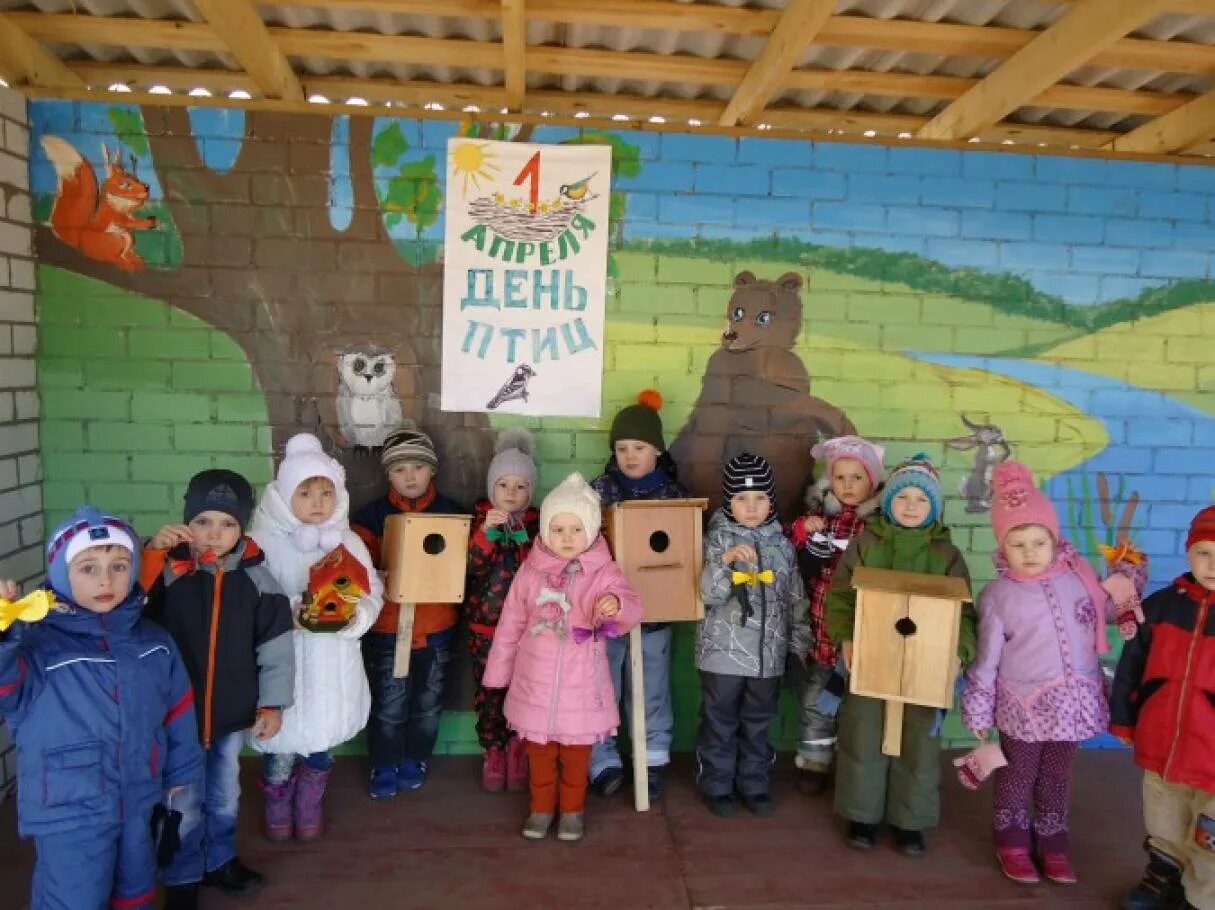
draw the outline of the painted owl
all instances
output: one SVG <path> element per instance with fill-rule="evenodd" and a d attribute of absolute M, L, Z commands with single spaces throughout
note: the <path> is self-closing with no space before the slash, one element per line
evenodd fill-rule
<path fill-rule="evenodd" d="M 368 450 L 382 446 L 385 436 L 402 422 L 402 410 L 393 382 L 396 366 L 392 350 L 376 345 L 368 344 L 349 348 L 340 354 L 337 362 L 339 385 L 336 404 L 339 426 L 347 442 L 357 450 Z"/>

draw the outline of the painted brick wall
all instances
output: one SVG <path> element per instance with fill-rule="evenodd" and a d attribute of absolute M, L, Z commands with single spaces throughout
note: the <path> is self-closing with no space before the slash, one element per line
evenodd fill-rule
<path fill-rule="evenodd" d="M 1152 559 L 1155 585 L 1183 570 L 1180 546 L 1190 515 L 1213 498 L 1215 288 L 1210 279 L 1215 237 L 1215 170 L 1205 166 L 626 131 L 615 134 L 621 207 L 606 345 L 604 417 L 600 420 L 536 420 L 543 489 L 575 469 L 594 475 L 604 464 L 610 415 L 648 385 L 662 389 L 668 440 L 673 440 L 697 404 L 706 362 L 718 348 L 734 276 L 745 268 L 770 279 L 791 270 L 803 275 L 804 326 L 795 348 L 812 377 L 812 393 L 845 410 L 863 433 L 888 444 L 890 462 L 923 449 L 944 464 L 947 517 L 978 581 L 991 577 L 993 541 L 986 516 L 960 494 L 976 455 L 949 445 L 970 435 L 961 418 L 999 426 L 1019 457 L 1033 465 L 1061 511 L 1067 531 L 1090 554 L 1114 536 L 1123 511 Z M 348 307 L 389 296 L 369 330 L 406 320 L 421 341 L 438 332 L 433 257 L 443 219 L 420 219 L 417 199 L 401 208 L 403 230 L 389 229 L 414 273 L 377 266 L 370 244 L 320 234 L 359 215 L 368 198 L 350 196 L 352 129 L 345 119 L 276 116 L 255 126 L 236 116 L 169 136 L 158 111 L 144 111 L 151 149 L 126 141 L 160 215 L 163 184 L 190 188 L 174 234 L 162 224 L 137 238 L 149 262 L 172 273 L 181 246 L 206 250 L 206 266 L 188 274 L 198 295 L 228 296 L 230 332 L 186 313 L 180 286 L 170 294 L 98 266 L 81 278 L 42 233 L 40 385 L 48 521 L 87 498 L 132 516 L 144 533 L 176 515 L 183 483 L 198 466 L 231 465 L 261 482 L 269 477 L 273 414 L 294 413 L 292 429 L 313 429 L 312 387 L 290 372 L 287 356 L 324 369 Z M 140 121 L 134 108 L 42 102 L 32 106 L 34 136 L 63 135 L 87 151 Z M 257 300 L 284 286 L 313 314 L 312 329 L 293 330 L 283 361 L 251 370 L 234 338 L 249 325 L 274 333 Z M 380 119 L 374 135 L 390 136 L 405 168 L 441 162 L 454 122 Z M 698 697 L 688 628 L 676 638 L 677 746 L 690 746 Z M 217 231 L 211 187 L 220 179 L 245 214 L 243 233 Z M 449 711 L 443 719 L 441 750 L 466 751 L 476 747 L 468 711 Z M 35 141 L 31 171 L 36 212 L 49 212 L 57 177 Z M 397 388 L 406 403 L 432 400 L 436 373 L 423 363 Z M 541 127 L 534 140 L 561 143 L 579 135 L 574 129 Z M 455 490 L 471 502 L 480 484 L 469 481 Z M 375 164 L 382 189 L 396 165 Z M 285 161 L 293 184 L 270 182 Z M 437 431 L 445 442 L 477 425 Z M 786 711 L 780 737 L 787 744 L 794 731 Z"/>
<path fill-rule="evenodd" d="M 0 577 L 27 582 L 37 577 L 43 566 L 42 540 L 43 536 L 42 495 L 38 432 L 39 407 L 35 377 L 35 276 L 31 206 L 28 176 L 29 138 L 26 99 L 16 92 L 0 87 Z M 15 778 L 15 752 L 6 728 L 0 723 L 0 800 L 10 791 Z"/>

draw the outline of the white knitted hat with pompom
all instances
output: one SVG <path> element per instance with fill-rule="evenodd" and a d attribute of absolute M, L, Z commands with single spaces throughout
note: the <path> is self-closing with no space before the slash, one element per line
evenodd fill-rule
<path fill-rule="evenodd" d="M 506 428 L 498 434 L 495 446 L 496 454 L 489 466 L 487 474 L 487 497 L 492 503 L 495 485 L 502 477 L 514 475 L 526 480 L 534 493 L 537 477 L 537 470 L 532 456 L 533 448 L 533 435 L 525 428 Z"/>
<path fill-rule="evenodd" d="M 299 433 L 287 441 L 284 457 L 279 467 L 274 484 L 279 493 L 286 502 L 290 503 L 296 489 L 302 482 L 314 477 L 328 478 L 340 492 L 345 486 L 345 471 L 339 462 L 325 453 L 319 439 L 310 433 Z"/>

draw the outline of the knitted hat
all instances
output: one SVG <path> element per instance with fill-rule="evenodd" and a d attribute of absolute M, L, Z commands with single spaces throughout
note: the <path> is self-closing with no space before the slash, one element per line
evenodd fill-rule
<path fill-rule="evenodd" d="M 825 460 L 826 464 L 825 474 L 829 475 L 837 461 L 844 459 L 856 460 L 863 467 L 874 489 L 880 486 L 885 477 L 885 472 L 883 462 L 885 451 L 884 447 L 870 442 L 858 436 L 851 435 L 838 437 L 821 442 L 812 447 L 811 452 L 812 457 L 817 460 Z"/>
<path fill-rule="evenodd" d="M 412 461 L 428 465 L 434 472 L 438 471 L 438 459 L 432 439 L 411 421 L 405 421 L 385 438 L 381 455 L 381 462 L 386 472 L 390 471 L 395 464 Z"/>
<path fill-rule="evenodd" d="M 299 433 L 287 441 L 284 457 L 278 468 L 274 485 L 285 502 L 290 503 L 297 487 L 303 482 L 314 477 L 323 477 L 329 479 L 339 491 L 345 487 L 345 472 L 340 463 L 325 453 L 318 437 L 308 433 Z"/>
<path fill-rule="evenodd" d="M 993 497 L 991 511 L 991 519 L 997 542 L 1002 545 L 1007 534 L 1014 529 L 1026 525 L 1039 525 L 1048 529 L 1057 543 L 1061 539 L 1060 522 L 1054 506 L 1046 495 L 1035 486 L 1032 472 L 1026 465 L 1015 461 L 1002 462 L 995 468 L 992 478 Z"/>
<path fill-rule="evenodd" d="M 638 394 L 638 404 L 630 405 L 620 410 L 612 421 L 609 437 L 609 445 L 614 448 L 617 441 L 624 439 L 638 440 L 651 444 L 661 452 L 666 450 L 661 419 L 658 413 L 663 403 L 663 398 L 657 390 L 647 389 Z"/>
<path fill-rule="evenodd" d="M 254 506 L 254 494 L 251 485 L 242 475 L 226 469 L 211 469 L 200 472 L 191 478 L 185 496 L 183 519 L 187 524 L 202 512 L 215 511 L 229 515 L 235 519 L 243 530 L 248 526 Z"/>
<path fill-rule="evenodd" d="M 579 472 L 574 472 L 552 490 L 543 500 L 540 511 L 540 532 L 542 540 L 546 545 L 550 544 L 550 522 L 556 515 L 568 513 L 576 516 L 582 521 L 589 543 L 594 541 L 599 533 L 602 520 L 602 510 L 599 496 Z"/>
<path fill-rule="evenodd" d="M 909 487 L 917 487 L 929 498 L 931 506 L 929 515 L 920 527 L 927 527 L 939 520 L 942 514 L 943 499 L 939 472 L 926 453 L 918 453 L 897 466 L 888 477 L 882 502 L 883 512 L 888 519 L 894 520 L 891 508 L 895 496 L 901 491 Z"/>
<path fill-rule="evenodd" d="M 523 428 L 509 428 L 503 430 L 498 434 L 495 445 L 495 456 L 489 466 L 487 474 L 487 497 L 492 503 L 495 485 L 503 477 L 512 475 L 525 479 L 534 492 L 537 478 L 537 470 L 531 454 L 533 450 L 533 438 L 531 433 Z"/>
<path fill-rule="evenodd" d="M 1215 541 L 1215 506 L 1208 506 L 1197 513 L 1191 523 L 1186 542 L 1187 551 L 1197 543 L 1207 541 Z"/>
<path fill-rule="evenodd" d="M 133 585 L 139 577 L 141 551 L 138 536 L 132 527 L 120 518 L 103 514 L 93 506 L 83 506 L 56 528 L 48 540 L 46 548 L 47 576 L 52 590 L 66 599 L 72 598 L 68 567 L 73 558 L 87 548 L 98 546 L 120 546 L 131 552 L 132 566 L 131 576 Z"/>
<path fill-rule="evenodd" d="M 723 472 L 724 511 L 730 519 L 735 520 L 731 507 L 731 500 L 735 494 L 751 491 L 758 491 L 766 494 L 771 504 L 770 521 L 775 515 L 775 483 L 772 467 L 766 459 L 748 452 L 742 452 L 727 463 Z"/>

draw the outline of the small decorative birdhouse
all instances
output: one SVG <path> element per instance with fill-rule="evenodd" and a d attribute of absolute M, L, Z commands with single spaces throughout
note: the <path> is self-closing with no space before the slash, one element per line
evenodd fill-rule
<path fill-rule="evenodd" d="M 386 587 L 386 599 L 402 604 L 433 603 L 457 603 L 463 601 L 469 536 L 470 516 L 427 513 L 404 513 L 389 516 L 386 521 L 382 548 L 384 564 L 388 572 Z"/>
<path fill-rule="evenodd" d="M 343 546 L 340 545 L 310 568 L 308 587 L 304 594 L 299 616 L 300 625 L 314 632 L 335 632 L 347 626 L 354 614 L 358 601 L 371 591 L 367 568 Z"/>
<path fill-rule="evenodd" d="M 615 558 L 630 584 L 642 598 L 645 622 L 692 621 L 704 618 L 704 609 L 700 594 L 700 575 L 702 563 L 702 514 L 708 503 L 707 499 L 637 500 L 618 503 L 606 509 L 604 529 Z"/>
<path fill-rule="evenodd" d="M 959 665 L 957 650 L 962 605 L 972 599 L 968 584 L 961 578 L 860 567 L 853 572 L 852 582 L 857 594 L 850 687 L 851 693 L 893 701 L 947 709 L 952 707 L 955 683 Z"/>

